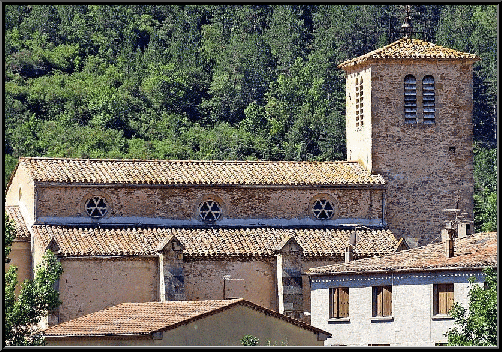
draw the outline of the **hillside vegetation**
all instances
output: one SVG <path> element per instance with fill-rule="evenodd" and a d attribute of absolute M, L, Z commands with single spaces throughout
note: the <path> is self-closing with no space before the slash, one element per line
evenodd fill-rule
<path fill-rule="evenodd" d="M 404 10 L 402 5 L 47 5 L 4 5 L 4 80 L 5 96 L 4 125 L 5 182 L 7 182 L 20 156 L 99 158 L 312 160 L 345 160 L 345 81 L 343 71 L 335 67 L 344 60 L 358 56 L 399 39 Z M 476 219 L 478 225 L 496 222 L 496 170 L 495 131 L 497 111 L 497 9 L 495 5 L 423 5 L 413 6 L 412 19 L 418 38 L 459 50 L 477 54 L 483 59 L 475 64 L 474 81 L 474 124 L 476 167 Z"/>

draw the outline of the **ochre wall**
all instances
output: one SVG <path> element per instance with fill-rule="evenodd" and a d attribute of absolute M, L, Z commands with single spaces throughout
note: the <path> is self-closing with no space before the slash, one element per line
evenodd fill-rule
<path fill-rule="evenodd" d="M 230 280 L 225 281 L 225 298 L 244 298 L 254 303 L 267 308 L 276 309 L 277 301 L 277 296 L 275 280 L 275 258 L 266 258 L 260 259 L 259 258 L 252 260 L 238 260 L 234 259 L 189 261 L 184 263 L 185 288 L 186 300 L 223 299 L 223 277 L 230 274 Z"/>
<path fill-rule="evenodd" d="M 35 191 L 34 183 L 24 167 L 20 165 L 17 169 L 5 196 L 5 206 L 19 206 L 21 213 L 28 228 L 33 224 L 35 216 Z"/>
<path fill-rule="evenodd" d="M 20 288 L 20 284 L 26 279 L 32 279 L 33 277 L 31 263 L 31 243 L 28 241 L 19 241 L 15 240 L 12 244 L 11 251 L 8 258 L 12 260 L 7 264 L 3 264 L 6 272 L 10 266 L 15 266 L 18 268 L 17 272 L 17 276 L 18 284 L 15 291 L 18 295 Z"/>
<path fill-rule="evenodd" d="M 129 258 L 109 258 L 99 258 L 61 259 L 63 270 L 59 283 L 60 299 L 62 303 L 59 309 L 59 323 L 63 322 L 124 302 L 146 302 L 159 300 L 159 291 L 158 258 L 143 258 L 139 257 Z"/>
<path fill-rule="evenodd" d="M 352 161 L 360 161 L 370 171 L 372 162 L 371 153 L 372 130 L 371 119 L 371 67 L 365 67 L 363 69 L 349 73 L 346 77 L 346 130 L 347 152 L 347 160 Z M 362 100 L 363 106 L 363 125 L 356 128 L 356 78 L 360 83 L 361 77 L 363 80 L 363 96 Z"/>
<path fill-rule="evenodd" d="M 313 198 L 321 193 L 329 195 L 334 199 L 335 213 L 334 218 L 356 218 L 379 219 L 381 215 L 381 190 L 360 189 L 290 188 L 201 187 L 130 187 L 126 186 L 114 187 L 44 186 L 40 185 L 37 191 L 37 217 L 81 217 L 88 218 L 84 208 L 85 201 L 93 195 L 100 195 L 106 198 L 110 206 L 110 210 L 106 217 L 143 217 L 173 219 L 194 220 L 198 219 L 197 207 L 204 197 L 212 197 L 221 201 L 224 218 L 247 219 L 267 219 L 280 218 L 287 219 L 311 217 L 311 203 Z"/>
<path fill-rule="evenodd" d="M 244 335 L 252 335 L 259 338 L 259 346 L 267 345 L 269 340 L 271 345 L 304 346 L 322 346 L 324 341 L 318 341 L 315 333 L 255 310 L 244 306 L 235 306 L 223 311 L 164 332 L 161 340 L 146 339 L 142 337 L 134 337 L 121 339 L 109 337 L 81 338 L 47 338 L 48 346 L 80 345 L 84 346 L 99 345 L 129 346 L 133 345 L 166 346 L 242 346 L 240 341 Z"/>

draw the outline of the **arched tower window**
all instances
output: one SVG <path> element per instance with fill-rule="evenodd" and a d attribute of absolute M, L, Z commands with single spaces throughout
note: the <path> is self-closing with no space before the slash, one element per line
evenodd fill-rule
<path fill-rule="evenodd" d="M 417 123 L 417 110 L 416 87 L 416 78 L 412 75 L 407 75 L 404 80 L 404 105 L 405 123 Z"/>
<path fill-rule="evenodd" d="M 433 124 L 435 121 L 435 93 L 434 80 L 433 76 L 428 75 L 423 78 L 422 84 L 423 98 L 423 112 L 424 124 Z"/>
<path fill-rule="evenodd" d="M 357 77 L 355 82 L 356 90 L 356 128 L 358 127 L 362 127 L 363 125 L 363 79 L 361 76 L 360 81 Z"/>

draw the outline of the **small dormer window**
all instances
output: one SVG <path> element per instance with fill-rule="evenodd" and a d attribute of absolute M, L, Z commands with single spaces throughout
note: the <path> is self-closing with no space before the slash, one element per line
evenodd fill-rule
<path fill-rule="evenodd" d="M 207 200 L 202 202 L 199 206 L 199 215 L 202 220 L 210 222 L 218 220 L 221 216 L 222 211 L 220 206 L 216 201 L 212 200 Z"/>
<path fill-rule="evenodd" d="M 85 205 L 85 208 L 88 215 L 92 218 L 98 219 L 101 218 L 106 215 L 108 209 L 106 201 L 103 197 L 97 196 L 93 196 L 92 198 L 88 199 Z"/>
<path fill-rule="evenodd" d="M 361 127 L 362 127 L 364 122 L 363 119 L 363 78 L 361 77 L 360 79 L 356 78 L 355 86 L 356 88 L 356 128 Z"/>
<path fill-rule="evenodd" d="M 330 201 L 326 199 L 317 199 L 314 203 L 312 209 L 314 215 L 316 219 L 322 220 L 326 220 L 331 218 L 333 216 L 334 212 L 334 208 Z"/>
<path fill-rule="evenodd" d="M 423 78 L 422 84 L 423 106 L 423 119 L 424 124 L 431 124 L 435 123 L 435 93 L 434 80 L 433 76 L 428 75 Z"/>
<path fill-rule="evenodd" d="M 407 75 L 404 80 L 404 105 L 405 123 L 417 123 L 417 109 L 416 86 L 416 78 L 412 75 Z"/>

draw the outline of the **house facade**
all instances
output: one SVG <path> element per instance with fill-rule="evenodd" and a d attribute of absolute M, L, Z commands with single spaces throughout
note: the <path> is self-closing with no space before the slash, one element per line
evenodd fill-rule
<path fill-rule="evenodd" d="M 446 241 L 439 242 L 389 255 L 352 261 L 310 269 L 307 273 L 311 281 L 312 324 L 331 333 L 332 337 L 326 341 L 326 345 L 367 346 L 385 345 L 390 346 L 433 346 L 447 343 L 446 331 L 453 327 L 454 319 L 447 314 L 454 301 L 465 307 L 469 306 L 468 294 L 471 287 L 469 278 L 474 277 L 478 285 L 484 282 L 483 269 L 487 267 L 497 268 L 497 233 L 479 233 L 454 240 L 453 255 L 449 258 Z"/>

